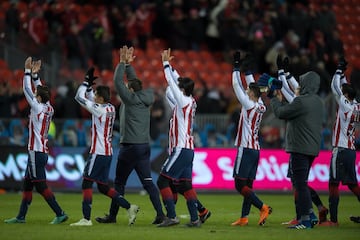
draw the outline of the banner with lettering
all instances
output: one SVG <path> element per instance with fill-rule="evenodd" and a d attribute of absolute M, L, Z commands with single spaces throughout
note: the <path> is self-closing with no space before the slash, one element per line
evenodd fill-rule
<path fill-rule="evenodd" d="M 193 167 L 193 184 L 196 189 L 207 191 L 235 191 L 232 174 L 234 160 L 236 156 L 236 149 L 220 148 L 204 148 L 202 149 L 196 149 Z M 81 191 L 82 172 L 88 156 L 88 148 L 53 147 L 50 152 L 47 167 L 47 178 L 49 186 L 54 190 L 65 191 Z M 260 150 L 260 159 L 254 187 L 256 190 L 273 191 L 291 191 L 291 184 L 287 176 L 289 154 L 285 153 L 283 150 L 267 149 Z M 26 148 L 20 147 L 0 147 L 0 188 L 8 190 L 21 190 L 22 182 L 27 163 L 28 153 Z M 309 185 L 318 190 L 323 191 L 327 191 L 329 174 L 329 164 L 331 156 L 331 151 L 322 151 L 315 160 L 311 169 L 309 177 Z M 151 151 L 151 162 L 152 176 L 155 182 L 159 172 L 163 163 L 167 157 L 167 151 L 164 149 L 153 148 Z M 127 190 L 135 190 L 142 189 L 141 184 L 134 171 L 128 179 L 127 186 Z M 109 181 L 112 182 L 115 176 L 116 162 L 117 156 L 119 149 L 114 149 L 114 154 L 109 176 Z M 358 181 L 360 180 L 360 152 L 357 152 L 356 170 Z M 342 190 L 348 191 L 347 187 L 341 186 Z"/>

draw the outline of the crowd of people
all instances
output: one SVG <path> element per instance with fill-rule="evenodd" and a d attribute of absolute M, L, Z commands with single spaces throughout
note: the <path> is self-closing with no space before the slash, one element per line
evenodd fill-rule
<path fill-rule="evenodd" d="M 251 69 L 255 74 L 265 72 L 276 75 L 276 57 L 278 52 L 290 57 L 292 74 L 297 77 L 304 72 L 314 69 L 320 76 L 320 88 L 318 94 L 325 100 L 326 111 L 323 123 L 323 149 L 331 149 L 330 138 L 336 105 L 330 90 L 331 74 L 335 71 L 339 57 L 344 54 L 343 44 L 337 31 L 335 15 L 331 10 L 332 1 L 323 1 L 315 3 L 308 1 L 247 1 L 225 0 L 208 1 L 204 0 L 188 1 L 184 0 L 170 1 L 118 1 L 92 2 L 85 4 L 81 1 L 70 0 L 66 1 L 13 1 L 6 6 L 4 31 L 5 40 L 33 56 L 51 62 L 54 67 L 86 70 L 90 63 L 100 70 L 114 70 L 113 51 L 124 45 L 136 47 L 144 51 L 152 50 L 148 43 L 153 39 L 161 39 L 165 46 L 184 51 L 190 50 L 197 51 L 205 49 L 211 53 L 221 53 L 222 61 L 231 62 L 232 53 L 237 49 L 247 52 L 251 52 L 254 58 Z M 195 92 L 199 114 L 225 114 L 230 117 L 226 124 L 231 126 L 219 129 L 216 125 L 194 128 L 198 133 L 197 146 L 230 147 L 235 136 L 231 132 L 237 124 L 240 107 L 233 93 L 226 88 L 216 88 L 207 84 L 208 79 L 197 79 L 198 83 Z M 76 103 L 73 97 L 80 82 L 59 79 L 56 84 L 51 84 L 52 96 L 56 119 L 85 119 L 90 115 Z M 26 118 L 28 109 L 21 91 L 11 86 L 7 80 L 3 80 L 1 91 L 1 118 Z M 155 101 L 153 105 L 151 130 L 152 140 L 156 143 L 164 137 L 169 110 L 166 106 L 163 89 L 154 89 Z M 283 129 L 284 125 L 275 120 L 271 110 L 265 114 L 260 137 L 261 143 L 266 147 L 281 147 L 284 143 Z M 352 63 L 352 73 L 348 80 L 358 89 L 356 64 Z M 113 88 L 111 101 L 117 108 L 121 102 Z M 47 55 L 51 52 L 57 52 L 60 60 L 53 63 Z M 213 139 L 207 142 L 202 136 L 209 136 Z M 58 130 L 62 129 L 63 123 L 57 124 Z M 79 134 L 69 133 L 74 137 Z"/>

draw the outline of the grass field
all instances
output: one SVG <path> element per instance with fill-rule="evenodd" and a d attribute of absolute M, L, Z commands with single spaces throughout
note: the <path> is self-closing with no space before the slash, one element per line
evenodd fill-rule
<path fill-rule="evenodd" d="M 336 228 L 322 227 L 317 226 L 310 230 L 294 230 L 288 229 L 280 223 L 294 218 L 294 211 L 292 195 L 258 194 L 260 198 L 273 207 L 274 211 L 267 221 L 265 226 L 261 227 L 257 225 L 259 211 L 253 206 L 249 218 L 249 225 L 245 227 L 233 227 L 229 224 L 238 218 L 241 210 L 242 197 L 235 193 L 231 194 L 209 194 L 199 193 L 199 198 L 212 212 L 212 216 L 201 228 L 191 229 L 182 226 L 189 221 L 189 217 L 184 199 L 180 196 L 177 206 L 177 213 L 181 221 L 180 225 L 167 228 L 158 228 L 150 224 L 156 215 L 147 196 L 133 193 L 125 195 L 129 202 L 140 205 L 140 211 L 134 226 L 127 226 L 127 218 L 125 210 L 121 209 L 116 224 L 98 224 L 95 220 L 95 216 L 101 216 L 108 211 L 110 200 L 98 193 L 94 194 L 92 209 L 92 215 L 93 227 L 70 227 L 69 224 L 77 221 L 82 218 L 81 209 L 82 193 L 56 193 L 57 200 L 69 216 L 69 220 L 61 225 L 48 225 L 55 215 L 40 196 L 35 192 L 26 220 L 26 224 L 5 224 L 4 219 L 16 217 L 22 194 L 9 193 L 0 195 L 0 239 L 4 240 L 31 239 L 41 240 L 46 239 L 60 239 L 64 240 L 85 239 L 89 240 L 116 239 L 143 239 L 147 240 L 172 239 L 220 240 L 238 239 L 242 240 L 255 239 L 272 239 L 281 240 L 285 239 L 298 240 L 342 239 L 347 240 L 360 239 L 360 225 L 349 221 L 349 215 L 360 215 L 360 204 L 353 195 L 345 194 L 341 195 L 339 210 L 339 220 L 340 226 Z M 327 204 L 327 195 L 321 195 L 321 199 Z"/>

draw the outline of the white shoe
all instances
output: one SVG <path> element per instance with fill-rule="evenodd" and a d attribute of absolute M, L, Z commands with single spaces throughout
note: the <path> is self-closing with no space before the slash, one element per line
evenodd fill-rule
<path fill-rule="evenodd" d="M 70 224 L 70 226 L 92 226 L 92 221 L 90 220 L 84 219 L 84 218 L 75 223 Z"/>
<path fill-rule="evenodd" d="M 129 221 L 129 225 L 133 225 L 135 222 L 137 214 L 139 210 L 139 207 L 136 205 L 131 205 L 129 209 L 127 210 L 128 214 Z"/>

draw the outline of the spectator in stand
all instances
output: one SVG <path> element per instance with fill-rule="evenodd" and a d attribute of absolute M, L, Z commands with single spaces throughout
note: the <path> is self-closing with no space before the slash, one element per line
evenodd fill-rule
<path fill-rule="evenodd" d="M 19 12 L 17 8 L 17 3 L 15 2 L 11 2 L 9 9 L 6 11 L 5 16 L 5 21 L 6 27 L 5 31 L 7 35 L 6 38 L 8 38 L 9 43 L 14 44 L 17 42 L 17 37 L 20 30 L 20 21 Z"/>
<path fill-rule="evenodd" d="M 151 8 L 151 3 L 147 2 L 141 2 L 135 13 L 136 17 L 136 23 L 137 27 L 139 44 L 139 48 L 145 51 L 147 48 L 147 42 L 150 37 L 151 37 L 153 20 L 154 20 L 154 15 Z"/>
<path fill-rule="evenodd" d="M 49 31 L 47 22 L 43 15 L 44 14 L 43 10 L 41 6 L 36 6 L 34 10 L 34 16 L 30 18 L 29 23 L 29 29 L 28 27 L 29 34 L 34 42 L 39 46 L 46 46 L 48 42 Z"/>
<path fill-rule="evenodd" d="M 86 69 L 87 67 L 87 61 L 88 57 L 86 54 L 86 50 L 84 47 L 84 43 L 82 37 L 80 36 L 80 32 L 79 25 L 76 23 L 72 23 L 70 27 L 70 31 L 69 32 L 65 37 L 65 51 L 66 57 L 68 61 L 68 65 L 70 70 L 75 70 L 80 68 L 82 69 Z"/>

